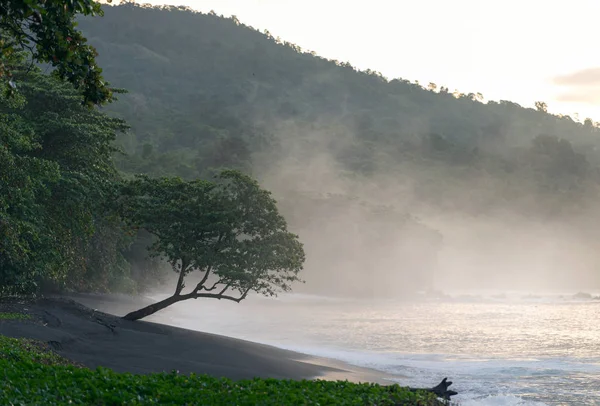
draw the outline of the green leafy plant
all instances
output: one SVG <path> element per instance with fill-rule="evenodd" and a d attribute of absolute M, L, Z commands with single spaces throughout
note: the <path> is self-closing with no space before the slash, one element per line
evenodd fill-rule
<path fill-rule="evenodd" d="M 0 320 L 27 320 L 31 319 L 31 316 L 27 314 L 20 313 L 16 313 L 0 312 Z"/>
<path fill-rule="evenodd" d="M 101 5 L 93 0 L 36 0 L 0 0 L 0 73 L 0 77 L 8 92 L 13 94 L 17 84 L 13 76 L 13 66 L 6 61 L 17 52 L 27 50 L 35 62 L 48 63 L 55 67 L 55 75 L 69 82 L 83 94 L 85 104 L 90 105 L 102 104 L 112 100 L 112 91 L 101 75 L 102 69 L 98 67 L 95 60 L 97 53 L 93 47 L 87 44 L 87 40 L 77 28 L 75 18 L 76 14 L 89 15 L 102 15 Z"/>
<path fill-rule="evenodd" d="M 122 120 L 108 117 L 96 109 L 88 109 L 81 105 L 79 94 L 68 84 L 41 73 L 38 68 L 28 68 L 22 58 L 12 71 L 13 77 L 19 80 L 20 92 L 13 97 L 0 96 L 0 236 L 0 294 L 19 294 L 39 291 L 41 282 L 48 281 L 60 287 L 72 287 L 83 289 L 103 285 L 102 279 L 107 275 L 125 272 L 116 252 L 122 239 L 110 230 L 120 230 L 120 224 L 116 224 L 106 217 L 105 204 L 119 178 L 111 157 L 116 151 L 112 144 L 117 134 L 127 128 Z M 102 261 L 87 254 L 91 238 L 95 243 L 94 252 L 102 253 Z M 94 269 L 93 276 L 88 271 Z"/>
<path fill-rule="evenodd" d="M 33 364 L 50 365 L 61 365 L 65 366 L 70 365 L 78 365 L 71 361 L 57 354 L 50 349 L 48 344 L 35 340 L 23 338 L 11 338 L 0 335 L 0 362 L 4 361 L 9 363 L 14 368 L 19 365 L 29 365 Z"/>

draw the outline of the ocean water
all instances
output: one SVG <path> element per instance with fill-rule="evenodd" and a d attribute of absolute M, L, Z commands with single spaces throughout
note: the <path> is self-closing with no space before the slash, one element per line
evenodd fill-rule
<path fill-rule="evenodd" d="M 573 299 L 573 293 L 534 296 L 511 292 L 502 294 L 456 295 L 439 299 L 370 301 L 366 300 L 336 299 L 306 295 L 287 295 L 276 299 L 250 298 L 241 304 L 210 300 L 178 304 L 162 316 L 168 316 L 170 324 L 259 342 L 312 355 L 326 357 L 396 375 L 392 379 L 403 385 L 418 386 L 433 386 L 446 376 L 454 382 L 452 388 L 460 393 L 453 399 L 461 405 L 486 405 L 501 406 L 524 405 L 600 405 L 600 300 Z"/>

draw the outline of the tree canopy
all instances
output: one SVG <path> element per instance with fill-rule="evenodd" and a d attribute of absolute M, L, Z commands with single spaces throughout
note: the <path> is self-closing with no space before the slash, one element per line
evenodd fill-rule
<path fill-rule="evenodd" d="M 0 241 L 0 278 L 2 286 L 9 286 L 18 291 L 32 289 L 31 283 L 49 282 L 54 285 L 84 288 L 93 284 L 94 276 L 103 273 L 98 269 L 90 270 L 101 263 L 85 263 L 90 240 L 96 231 L 106 225 L 105 203 L 119 177 L 113 162 L 115 135 L 127 129 L 124 122 L 83 106 L 78 92 L 70 85 L 28 66 L 22 61 L 13 65 L 12 76 L 21 83 L 19 93 L 11 97 L 3 96 L 0 100 L 0 156 L 0 225 L 3 237 Z M 112 251 L 116 251 L 119 238 L 112 240 Z"/>
<path fill-rule="evenodd" d="M 95 61 L 97 53 L 93 47 L 87 44 L 87 40 L 77 28 L 74 17 L 78 14 L 94 16 L 103 14 L 100 4 L 93 0 L 72 0 L 68 1 L 54 0 L 35 1 L 29 0 L 0 0 L 0 78 L 9 94 L 17 88 L 17 81 L 13 74 L 14 68 L 8 61 L 13 54 L 24 50 L 29 52 L 32 62 L 47 63 L 54 67 L 56 75 L 72 84 L 83 95 L 84 101 L 87 105 L 102 104 L 112 99 L 112 91 L 101 75 L 102 71 Z"/>
<path fill-rule="evenodd" d="M 185 181 L 179 178 L 152 178 L 141 176 L 125 184 L 118 203 L 119 212 L 124 219 L 136 228 L 143 228 L 157 237 L 150 249 L 153 255 L 163 257 L 179 275 L 173 297 L 126 315 L 126 319 L 135 320 L 149 315 L 176 302 L 193 298 L 212 298 L 241 301 L 252 291 L 268 296 L 276 295 L 280 291 L 289 291 L 292 283 L 300 280 L 298 276 L 304 261 L 302 245 L 294 234 L 288 232 L 285 220 L 278 212 L 275 202 L 267 191 L 260 188 L 257 182 L 237 171 L 226 170 L 219 173 L 215 182 L 201 180 Z M 200 274 L 200 278 L 185 294 L 186 276 L 195 271 Z"/>

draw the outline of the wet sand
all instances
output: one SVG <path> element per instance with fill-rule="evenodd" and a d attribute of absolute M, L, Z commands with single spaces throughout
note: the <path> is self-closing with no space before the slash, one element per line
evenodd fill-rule
<path fill-rule="evenodd" d="M 127 321 L 117 317 L 147 304 L 147 299 L 121 296 L 91 295 L 79 295 L 66 298 L 47 298 L 30 301 L 5 300 L 0 302 L 0 312 L 8 311 L 26 313 L 32 316 L 32 320 L 0 320 L 0 334 L 12 337 L 24 337 L 49 342 L 57 353 L 93 369 L 99 366 L 110 368 L 118 372 L 144 373 L 178 371 L 185 374 L 194 373 L 237 379 L 263 378 L 348 380 L 354 382 L 373 382 L 385 384 L 391 383 L 386 375 L 377 371 L 351 366 L 338 361 L 310 356 L 248 341 L 145 321 Z"/>

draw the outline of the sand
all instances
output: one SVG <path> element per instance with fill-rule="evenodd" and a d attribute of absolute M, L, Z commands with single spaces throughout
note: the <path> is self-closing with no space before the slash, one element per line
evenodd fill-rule
<path fill-rule="evenodd" d="M 354 367 L 337 361 L 313 357 L 252 342 L 145 321 L 126 321 L 117 316 L 96 309 L 100 309 L 121 315 L 145 304 L 145 300 L 124 297 L 96 295 L 80 295 L 68 297 L 48 298 L 24 301 L 6 300 L 0 301 L 0 312 L 22 312 L 32 315 L 32 320 L 0 320 L 0 335 L 31 338 L 50 343 L 57 353 L 91 368 L 100 366 L 110 368 L 118 372 L 128 372 L 142 374 L 176 370 L 182 373 L 206 374 L 234 379 L 267 378 L 294 379 L 345 379 L 355 382 L 391 383 L 386 375 L 377 371 Z"/>

